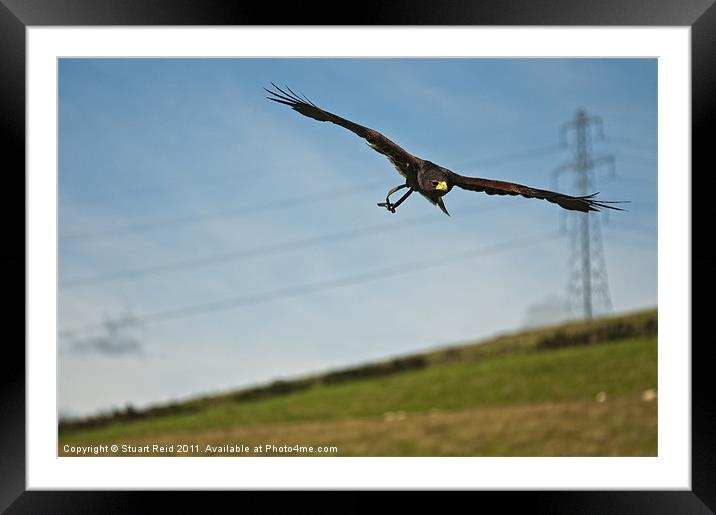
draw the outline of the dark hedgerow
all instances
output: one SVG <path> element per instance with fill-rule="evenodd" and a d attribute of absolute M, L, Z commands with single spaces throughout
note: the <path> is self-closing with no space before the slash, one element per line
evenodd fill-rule
<path fill-rule="evenodd" d="M 658 323 L 656 317 L 637 320 L 621 320 L 606 324 L 595 325 L 579 331 L 571 332 L 560 330 L 543 338 L 537 345 L 537 349 L 551 349 L 570 346 L 591 344 L 630 338 L 656 335 L 658 330 Z"/>

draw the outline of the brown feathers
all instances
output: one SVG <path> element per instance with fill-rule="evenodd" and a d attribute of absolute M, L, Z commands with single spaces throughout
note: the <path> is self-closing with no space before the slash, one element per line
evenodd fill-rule
<path fill-rule="evenodd" d="M 520 195 L 524 197 L 542 199 L 557 204 L 565 209 L 585 212 L 592 211 L 599 211 L 599 207 L 617 210 L 623 209 L 608 205 L 618 202 L 601 201 L 593 200 L 597 193 L 591 195 L 580 197 L 571 196 L 556 192 L 528 187 L 520 184 L 488 179 L 465 177 L 453 172 L 453 181 L 454 185 L 466 190 L 484 192 L 490 195 Z"/>
<path fill-rule="evenodd" d="M 285 91 L 272 83 L 276 91 L 266 90 L 270 95 L 269 99 L 288 106 L 303 115 L 318 121 L 334 123 L 347 129 L 366 140 L 371 148 L 386 156 L 405 179 L 405 185 L 412 191 L 418 191 L 428 200 L 439 207 L 447 214 L 442 198 L 454 186 L 473 191 L 484 192 L 490 195 L 520 195 L 524 197 L 542 199 L 558 205 L 565 209 L 584 212 L 597 211 L 601 208 L 623 210 L 610 205 L 619 202 L 598 201 L 593 198 L 598 194 L 577 197 L 551 191 L 533 188 L 510 182 L 462 176 L 440 166 L 412 155 L 395 143 L 378 132 L 321 109 L 304 96 L 297 94 L 287 87 Z M 439 190 L 434 186 L 444 180 L 443 186 L 448 186 Z M 385 203 L 378 204 L 383 207 L 391 207 L 387 198 Z"/>
<path fill-rule="evenodd" d="M 319 121 L 327 121 L 341 126 L 353 132 L 366 140 L 371 148 L 386 156 L 401 174 L 406 177 L 409 172 L 409 167 L 417 165 L 418 159 L 395 143 L 376 131 L 352 122 L 341 117 L 321 109 L 306 98 L 302 98 L 293 92 L 290 88 L 286 87 L 288 93 L 272 83 L 273 87 L 278 91 L 265 90 L 274 97 L 266 97 L 276 102 L 284 104 L 303 115 Z"/>

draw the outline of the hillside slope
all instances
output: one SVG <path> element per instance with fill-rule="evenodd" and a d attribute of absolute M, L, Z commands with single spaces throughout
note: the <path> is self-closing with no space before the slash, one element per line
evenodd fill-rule
<path fill-rule="evenodd" d="M 657 452 L 657 343 L 655 311 L 589 324 L 575 324 L 502 337 L 486 343 L 445 349 L 403 359 L 403 365 L 395 365 L 396 360 L 285 382 L 247 396 L 247 390 L 181 403 L 169 409 L 92 424 L 64 426 L 60 433 L 59 455 L 76 455 L 68 446 L 132 444 L 128 451 L 101 455 L 181 455 L 179 444 L 187 444 L 189 453 L 201 456 L 238 455 L 230 446 L 245 445 L 249 455 L 434 456 L 555 456 L 559 455 L 654 456 Z M 302 448 L 279 451 L 255 448 L 269 443 L 276 446 L 334 446 L 338 449 L 319 454 Z M 153 453 L 150 445 L 173 445 Z M 149 452 L 139 447 L 150 444 Z"/>

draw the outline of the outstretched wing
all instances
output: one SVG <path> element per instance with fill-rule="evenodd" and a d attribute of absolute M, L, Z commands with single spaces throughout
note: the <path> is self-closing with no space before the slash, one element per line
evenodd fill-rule
<path fill-rule="evenodd" d="M 386 156 L 402 176 L 407 177 L 411 171 L 415 173 L 420 160 L 375 130 L 365 127 L 326 111 L 318 107 L 306 98 L 302 98 L 287 87 L 288 93 L 272 83 L 276 91 L 266 90 L 272 96 L 267 98 L 276 102 L 287 105 L 304 116 L 323 122 L 327 121 L 341 126 L 351 131 L 367 141 L 369 146 L 378 152 Z"/>
<path fill-rule="evenodd" d="M 622 209 L 609 205 L 622 202 L 599 201 L 594 198 L 598 193 L 586 196 L 577 197 L 551 191 L 533 188 L 515 183 L 487 179 L 466 177 L 453 173 L 453 184 L 463 189 L 487 193 L 489 195 L 520 195 L 524 197 L 542 199 L 557 204 L 565 209 L 584 212 L 593 211 L 598 211 L 602 208 L 618 210 Z"/>

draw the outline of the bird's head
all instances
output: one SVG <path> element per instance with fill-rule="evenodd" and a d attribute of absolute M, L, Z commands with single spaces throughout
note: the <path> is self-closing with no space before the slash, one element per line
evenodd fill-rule
<path fill-rule="evenodd" d="M 428 193 L 438 196 L 442 196 L 449 192 L 452 187 L 452 183 L 447 172 L 439 168 L 435 168 L 427 171 L 423 176 L 421 187 Z"/>

